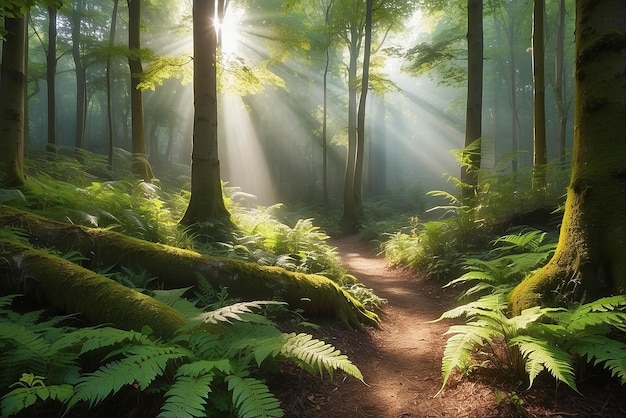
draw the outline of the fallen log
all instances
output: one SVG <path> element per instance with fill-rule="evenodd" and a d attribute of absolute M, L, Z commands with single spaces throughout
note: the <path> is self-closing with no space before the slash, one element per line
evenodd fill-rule
<path fill-rule="evenodd" d="M 57 222 L 19 209 L 0 205 L 0 224 L 18 227 L 24 230 L 30 243 L 39 247 L 51 247 L 63 253 L 74 249 L 89 259 L 90 269 L 105 266 L 125 267 L 137 271 L 143 270 L 156 277 L 160 287 L 168 289 L 196 286 L 199 274 L 214 288 L 227 287 L 230 295 L 245 301 L 274 299 L 287 302 L 292 309 L 302 309 L 308 317 L 328 316 L 337 318 L 351 328 L 358 328 L 363 324 L 378 326 L 378 316 L 366 308 L 333 281 L 321 275 L 295 273 L 276 267 L 270 267 L 224 258 L 207 257 L 195 252 L 133 238 L 110 230 L 91 228 Z"/>

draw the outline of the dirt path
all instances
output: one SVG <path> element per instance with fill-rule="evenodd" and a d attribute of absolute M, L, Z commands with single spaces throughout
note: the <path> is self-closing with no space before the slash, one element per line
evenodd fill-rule
<path fill-rule="evenodd" d="M 408 271 L 390 268 L 383 258 L 373 256 L 358 236 L 352 236 L 332 243 L 337 249 L 346 268 L 368 287 L 374 289 L 376 294 L 388 301 L 382 312 L 383 321 L 380 330 L 369 331 L 369 338 L 361 344 L 362 350 L 355 349 L 349 356 L 363 372 L 367 386 L 357 383 L 353 385 L 356 393 L 348 403 L 346 398 L 341 399 L 340 411 L 334 410 L 332 416 L 392 417 L 411 416 L 420 410 L 420 416 L 438 416 L 435 411 L 430 412 L 434 397 L 441 385 L 440 373 L 442 353 L 445 342 L 444 333 L 447 329 L 446 324 L 428 323 L 437 317 L 445 310 L 438 292 L 433 292 L 432 285 L 422 287 L 424 280 L 419 280 Z"/>
<path fill-rule="evenodd" d="M 609 406 L 620 396 L 607 387 L 598 394 L 584 398 L 561 389 L 557 392 L 551 380 L 545 387 L 524 394 L 523 407 L 509 398 L 511 394 L 525 390 L 509 385 L 500 386 L 502 379 L 496 375 L 479 379 L 452 379 L 443 393 L 434 398 L 441 385 L 441 361 L 449 323 L 430 323 L 455 302 L 450 295 L 445 295 L 440 285 L 405 270 L 390 268 L 382 257 L 375 256 L 357 235 L 330 242 L 337 249 L 346 268 L 379 296 L 388 300 L 382 311 L 382 328 L 356 332 L 335 328 L 329 330 L 326 338 L 348 356 L 362 371 L 366 385 L 356 379 L 339 376 L 331 383 L 321 384 L 319 380 L 300 377 L 297 384 L 285 382 L 283 389 L 290 400 L 286 413 L 287 417 L 373 417 L 377 418 L 432 417 L 476 418 L 481 417 L 555 417 L 586 416 L 621 417 L 625 411 L 623 402 Z M 626 388 L 617 389 L 625 399 Z"/>

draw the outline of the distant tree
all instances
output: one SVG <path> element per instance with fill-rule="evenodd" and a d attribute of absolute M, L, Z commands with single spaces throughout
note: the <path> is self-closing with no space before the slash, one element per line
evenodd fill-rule
<path fill-rule="evenodd" d="M 463 184 L 462 197 L 465 201 L 474 196 L 478 183 L 478 175 L 481 165 L 482 116 L 483 98 L 483 0 L 468 0 L 467 27 L 467 84 L 466 117 L 464 152 L 461 179 Z"/>
<path fill-rule="evenodd" d="M 3 9 L 5 38 L 2 47 L 2 61 L 0 71 L 0 186 L 6 188 L 19 187 L 24 184 L 23 161 L 24 138 L 25 132 L 25 98 L 26 76 L 26 49 L 27 41 L 24 11 L 16 7 L 9 9 Z"/>
<path fill-rule="evenodd" d="M 545 105 L 545 67 L 544 26 L 545 0 L 533 0 L 533 7 L 532 55 L 533 81 L 533 146 L 534 150 L 533 159 L 533 188 L 536 190 L 544 189 L 546 185 L 545 171 L 547 162 L 546 124 Z"/>
<path fill-rule="evenodd" d="M 107 111 L 108 141 L 108 154 L 107 165 L 109 170 L 112 170 L 113 166 L 113 155 L 115 132 L 113 109 L 112 91 L 111 80 L 112 62 L 111 52 L 108 53 L 106 64 L 106 89 Z M 111 15 L 111 26 L 109 36 L 109 50 L 112 51 L 115 43 L 115 37 L 116 31 L 119 0 L 113 0 L 113 9 Z"/>
<path fill-rule="evenodd" d="M 557 249 L 551 260 L 542 268 L 523 281 L 511 294 L 510 301 L 513 312 L 517 314 L 526 308 L 537 305 L 558 304 L 570 301 L 591 300 L 606 294 L 622 294 L 626 292 L 626 242 L 624 238 L 626 229 L 626 163 L 626 114 L 625 110 L 626 92 L 623 87 L 626 83 L 626 8 L 623 0 L 576 0 L 576 16 L 575 127 L 573 165 Z"/>
<path fill-rule="evenodd" d="M 77 0 L 72 3 L 71 18 L 72 32 L 71 30 L 72 46 L 72 54 L 75 66 L 76 80 L 76 94 L 75 147 L 80 150 L 84 147 L 87 104 L 87 91 L 86 72 L 83 60 L 81 48 L 81 29 L 84 11 L 84 0 Z"/>
<path fill-rule="evenodd" d="M 230 215 L 225 206 L 222 191 L 218 153 L 217 78 L 216 63 L 217 47 L 217 34 L 215 26 L 216 7 L 224 7 L 219 4 L 225 0 L 193 0 L 193 12 L 194 72 L 193 77 L 194 99 L 194 116 L 193 143 L 191 173 L 191 198 L 187 209 L 180 223 L 191 226 L 195 224 L 207 226 L 216 221 L 226 225 L 230 225 Z"/>
<path fill-rule="evenodd" d="M 56 90 L 55 83 L 57 68 L 57 17 L 58 11 L 55 5 L 48 5 L 48 47 L 46 52 L 47 64 L 46 69 L 47 91 L 47 114 L 48 124 L 47 147 L 48 152 L 56 152 L 57 139 L 56 124 Z"/>

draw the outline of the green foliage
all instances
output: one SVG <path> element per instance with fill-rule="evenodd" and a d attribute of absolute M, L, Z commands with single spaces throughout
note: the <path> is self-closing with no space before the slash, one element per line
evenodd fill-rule
<path fill-rule="evenodd" d="M 180 298 L 189 288 L 173 291 L 156 291 L 154 295 L 184 313 L 190 320 L 171 341 L 154 340 L 147 329 L 142 332 L 127 331 L 106 327 L 75 328 L 65 323 L 70 318 L 48 317 L 41 311 L 17 313 L 12 310 L 13 296 L 0 298 L 0 363 L 2 377 L 0 391 L 3 395 L 0 405 L 4 417 L 53 401 L 69 410 L 91 409 L 105 403 L 114 395 L 121 392 L 131 392 L 138 396 L 150 392 L 164 395 L 159 417 L 199 417 L 232 414 L 239 417 L 278 417 L 284 414 L 279 403 L 258 373 L 259 367 L 270 360 L 275 361 L 291 360 L 307 371 L 322 376 L 326 373 L 331 377 L 334 370 L 339 369 L 362 380 L 361 372 L 342 354 L 332 346 L 305 334 L 283 334 L 270 320 L 252 311 L 281 303 L 269 301 L 244 302 L 205 312 Z M 92 362 L 97 358 L 104 359 L 93 369 Z"/>
<path fill-rule="evenodd" d="M 525 233 L 500 237 L 493 242 L 499 246 L 488 254 L 486 260 L 470 259 L 466 263 L 470 271 L 448 285 L 463 285 L 462 298 L 474 298 L 469 302 L 445 312 L 438 320 L 465 317 L 466 323 L 451 326 L 447 333 L 452 336 L 447 341 L 442 362 L 443 390 L 454 370 L 466 373 L 481 365 L 499 368 L 527 381 L 529 388 L 543 371 L 577 391 L 575 372 L 579 359 L 585 359 L 589 363 L 604 367 L 623 384 L 626 384 L 626 344 L 622 341 L 626 328 L 626 296 L 622 295 L 600 299 L 583 305 L 566 308 L 535 307 L 524 310 L 519 316 L 508 317 L 508 293 L 525 275 L 546 262 L 554 251 L 555 243 L 545 243 L 546 233 L 531 230 Z"/>

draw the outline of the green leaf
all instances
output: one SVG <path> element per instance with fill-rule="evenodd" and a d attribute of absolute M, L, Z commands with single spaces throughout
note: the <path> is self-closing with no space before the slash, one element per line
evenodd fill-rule
<path fill-rule="evenodd" d="M 526 361 L 525 368 L 529 375 L 529 387 L 532 386 L 534 380 L 541 371 L 546 370 L 559 381 L 566 383 L 569 387 L 578 392 L 576 385 L 574 370 L 572 364 L 573 360 L 568 352 L 558 347 L 552 345 L 547 341 L 529 336 L 519 336 L 511 339 L 510 344 L 517 346 L 522 356 Z"/>
<path fill-rule="evenodd" d="M 326 371 L 332 379 L 333 370 L 340 369 L 352 376 L 363 381 L 363 377 L 359 369 L 343 354 L 333 346 L 322 341 L 315 339 L 311 335 L 302 333 L 299 334 L 291 333 L 284 336 L 284 343 L 280 353 L 287 358 L 294 360 L 302 367 L 309 372 L 323 376 L 323 372 Z"/>
<path fill-rule="evenodd" d="M 199 374 L 195 376 L 183 375 L 178 375 L 170 388 L 165 395 L 166 400 L 162 407 L 158 418 L 165 418 L 202 417 L 206 416 L 205 407 L 208 395 L 211 390 L 210 385 L 214 378 L 214 374 L 210 372 L 206 374 Z"/>
<path fill-rule="evenodd" d="M 228 384 L 228 389 L 233 392 L 233 404 L 237 410 L 237 416 L 240 418 L 269 417 L 280 417 L 284 416 L 284 411 L 280 408 L 280 403 L 269 390 L 269 389 L 264 383 L 257 379 L 248 377 L 243 378 L 236 375 L 231 375 L 225 379 Z"/>

